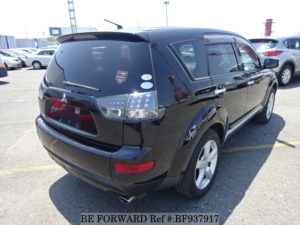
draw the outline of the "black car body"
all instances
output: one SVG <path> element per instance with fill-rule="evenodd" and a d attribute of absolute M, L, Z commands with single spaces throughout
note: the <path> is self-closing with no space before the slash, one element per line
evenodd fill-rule
<path fill-rule="evenodd" d="M 137 196 L 151 191 L 173 186 L 182 182 L 190 164 L 195 149 L 204 136 L 211 130 L 218 135 L 216 142 L 224 143 L 227 137 L 248 120 L 263 111 L 271 93 L 275 93 L 277 88 L 276 76 L 269 68 L 276 66 L 276 62 L 271 60 L 262 65 L 248 41 L 239 35 L 227 31 L 193 28 L 159 28 L 129 31 L 81 33 L 62 36 L 57 40 L 61 43 L 49 65 L 39 91 L 40 114 L 36 120 L 37 130 L 40 140 L 52 158 L 68 171 L 100 189 L 113 191 L 126 196 Z"/>
<path fill-rule="evenodd" d="M 1 59 L 0 60 L 0 77 L 5 77 L 9 74 L 7 74 L 7 70 L 4 63 L 3 63 Z"/>

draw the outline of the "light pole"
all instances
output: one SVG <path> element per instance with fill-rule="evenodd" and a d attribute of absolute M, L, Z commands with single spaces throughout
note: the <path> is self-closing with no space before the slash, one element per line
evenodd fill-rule
<path fill-rule="evenodd" d="M 168 6 L 170 3 L 170 1 L 168 0 L 166 1 L 164 1 L 164 3 L 166 7 L 166 26 L 168 26 Z"/>

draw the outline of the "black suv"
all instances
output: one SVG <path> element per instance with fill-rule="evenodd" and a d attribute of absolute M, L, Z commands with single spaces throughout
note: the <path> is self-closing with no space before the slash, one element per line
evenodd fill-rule
<path fill-rule="evenodd" d="M 271 118 L 277 86 L 276 76 L 271 69 L 278 65 L 278 60 L 268 59 L 262 65 L 255 51 L 247 40 L 239 35 L 230 32 L 210 29 L 188 28 L 157 28 L 152 29 L 111 32 L 101 32 L 70 34 L 59 38 L 60 45 L 51 61 L 39 90 L 39 98 L 40 114 L 36 120 L 37 132 L 42 143 L 52 158 L 65 169 L 85 181 L 104 190 L 114 191 L 124 196 L 123 200 L 127 202 L 150 191 L 175 186 L 180 193 L 192 198 L 198 198 L 208 191 L 215 177 L 221 146 L 231 134 L 252 118 L 261 123 L 267 123 Z"/>

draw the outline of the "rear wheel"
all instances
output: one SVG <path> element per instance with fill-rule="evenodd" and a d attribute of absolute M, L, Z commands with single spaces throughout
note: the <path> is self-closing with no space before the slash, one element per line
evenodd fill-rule
<path fill-rule="evenodd" d="M 255 121 L 259 123 L 268 123 L 270 121 L 273 111 L 275 100 L 275 90 L 273 89 L 270 94 L 268 100 L 268 101 L 261 112 L 255 116 Z"/>
<path fill-rule="evenodd" d="M 32 63 L 33 68 L 37 70 L 42 68 L 42 66 L 40 62 L 36 61 Z"/>
<path fill-rule="evenodd" d="M 280 74 L 278 76 L 278 80 L 280 85 L 285 86 L 289 84 L 292 78 L 293 74 L 293 70 L 291 66 L 289 65 L 285 65 L 280 72 Z"/>
<path fill-rule="evenodd" d="M 217 133 L 213 130 L 208 130 L 205 134 L 201 139 L 192 156 L 190 162 L 186 171 L 183 178 L 176 188 L 178 192 L 190 198 L 195 199 L 202 197 L 208 191 L 212 184 L 214 180 L 216 174 L 218 163 L 219 154 L 220 146 L 220 139 Z"/>

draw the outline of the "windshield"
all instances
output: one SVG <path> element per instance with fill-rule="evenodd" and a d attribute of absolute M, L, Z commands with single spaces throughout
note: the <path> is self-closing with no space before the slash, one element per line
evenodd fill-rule
<path fill-rule="evenodd" d="M 277 40 L 271 39 L 251 39 L 250 41 L 256 50 L 262 50 L 274 48 L 278 42 Z"/>
<path fill-rule="evenodd" d="M 47 75 L 47 79 L 52 83 L 56 81 L 57 74 L 52 74 L 51 68 L 58 67 L 63 70 L 64 80 L 100 89 L 104 92 L 108 90 L 114 94 L 121 94 L 144 90 L 142 83 L 143 75 L 150 75 L 148 77 L 152 79 L 153 73 L 150 52 L 148 43 L 144 42 L 117 41 L 115 40 L 85 40 L 81 41 L 67 42 L 60 45 L 55 54 L 55 60 L 51 61 Z M 152 82 L 152 87 L 148 86 L 146 89 L 150 90 L 153 86 Z"/>

